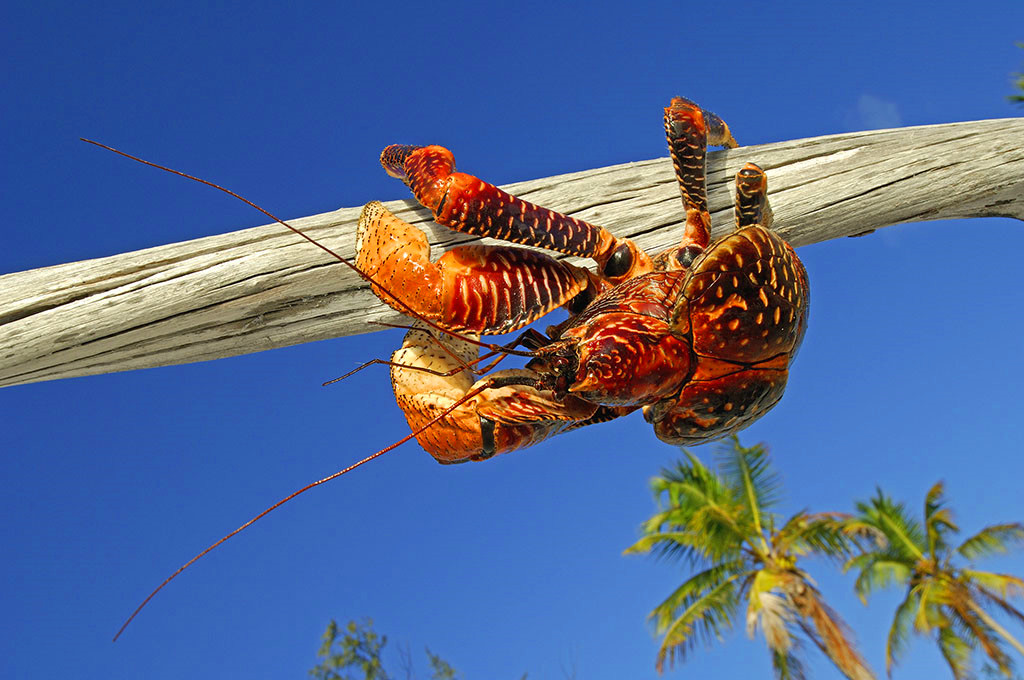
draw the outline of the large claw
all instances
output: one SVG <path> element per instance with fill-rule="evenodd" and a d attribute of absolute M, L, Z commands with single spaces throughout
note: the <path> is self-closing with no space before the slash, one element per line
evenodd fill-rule
<path fill-rule="evenodd" d="M 519 376 L 526 382 L 536 379 L 536 374 L 526 369 L 500 370 L 477 382 L 473 373 L 466 368 L 478 355 L 478 348 L 468 341 L 451 337 L 437 338 L 427 331 L 415 329 L 406 334 L 401 348 L 392 355 L 391 378 L 396 399 L 412 430 L 416 431 L 437 419 L 416 437 L 420 445 L 441 463 L 454 463 L 485 459 L 498 454 L 532 445 L 594 415 L 597 406 L 572 396 L 558 401 L 551 392 L 536 389 L 528 385 L 508 385 L 487 389 L 467 398 L 474 390 L 491 380 L 505 381 Z M 444 417 L 437 418 L 454 406 Z"/>
<path fill-rule="evenodd" d="M 470 245 L 453 248 L 431 263 L 429 242 L 421 230 L 397 218 L 377 201 L 365 206 L 359 221 L 356 266 L 374 280 L 373 291 L 386 303 L 405 314 L 410 311 L 387 293 L 395 295 L 418 315 L 449 329 L 480 334 L 500 334 L 515 331 L 571 300 L 589 285 L 587 271 L 538 252 L 509 247 Z"/>

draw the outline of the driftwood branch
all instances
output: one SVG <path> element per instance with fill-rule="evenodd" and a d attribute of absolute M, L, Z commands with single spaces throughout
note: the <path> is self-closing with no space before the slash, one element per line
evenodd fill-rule
<path fill-rule="evenodd" d="M 370 321 L 399 321 L 399 316 L 379 303 L 355 274 L 277 224 L 129 253 L 0 276 L 0 386 L 219 358 L 378 329 Z M 891 225 L 916 221 L 987 216 L 1024 218 L 1024 119 L 1004 119 L 828 136 L 716 152 L 709 155 L 709 193 L 716 234 L 730 227 L 732 174 L 747 160 L 756 162 L 767 170 L 776 228 L 795 246 L 861 233 Z M 506 189 L 524 198 L 601 225 L 655 252 L 678 240 L 682 210 L 668 157 L 508 185 Z M 294 221 L 294 225 L 341 253 L 352 253 L 359 207 L 343 209 Z M 469 239 L 432 224 L 429 213 L 408 200 L 386 204 L 400 217 L 424 227 L 438 250 Z"/>

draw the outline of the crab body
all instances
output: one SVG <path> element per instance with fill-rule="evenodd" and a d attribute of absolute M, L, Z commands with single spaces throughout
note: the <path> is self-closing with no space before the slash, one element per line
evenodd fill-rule
<path fill-rule="evenodd" d="M 736 230 L 712 243 L 704 174 L 707 144 L 737 145 L 720 118 L 679 97 L 665 111 L 665 126 L 686 213 L 681 243 L 653 257 L 600 227 L 530 204 L 470 175 L 456 172 L 452 153 L 442 147 L 388 146 L 380 160 L 389 173 L 404 180 L 439 223 L 463 231 L 592 258 L 598 264 L 596 273 L 540 253 L 507 246 L 459 246 L 431 263 L 425 235 L 372 202 L 360 220 L 356 264 L 374 280 L 374 292 L 388 304 L 453 333 L 412 329 L 390 361 L 396 399 L 417 434 L 419 443 L 442 463 L 476 460 L 530 445 L 558 433 L 616 418 L 640 409 L 662 441 L 690 445 L 718 439 L 753 422 L 780 400 L 791 363 L 806 329 L 808 301 L 807 274 L 792 248 L 770 226 L 764 171 L 750 163 L 736 177 Z M 568 308 L 570 317 L 544 335 L 528 329 L 515 344 L 529 349 L 531 357 L 524 368 L 495 370 L 478 379 L 473 369 L 479 360 L 478 336 L 519 330 L 556 307 Z"/>

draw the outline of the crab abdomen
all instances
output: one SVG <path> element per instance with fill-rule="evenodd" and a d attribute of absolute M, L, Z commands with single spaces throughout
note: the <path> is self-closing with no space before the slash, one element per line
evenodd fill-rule
<path fill-rule="evenodd" d="M 692 445 L 714 440 L 740 430 L 765 414 L 781 399 L 788 376 L 788 368 L 801 343 L 806 328 L 809 293 L 806 271 L 791 247 L 775 233 L 758 225 L 744 227 L 711 245 L 694 263 L 672 315 L 677 328 L 690 332 L 696 364 L 692 375 L 676 396 L 646 407 L 643 413 L 661 440 L 676 445 Z"/>
<path fill-rule="evenodd" d="M 750 226 L 739 230 L 713 244 L 695 261 L 675 315 L 677 325 L 690 328 L 693 335 L 693 348 L 696 355 L 751 365 L 783 355 L 793 358 L 805 332 L 809 297 L 806 271 L 791 247 L 774 232 L 759 226 Z"/>
<path fill-rule="evenodd" d="M 708 380 L 691 380 L 683 388 L 677 398 L 661 401 L 644 409 L 644 417 L 653 424 L 655 432 L 659 439 L 673 445 L 682 446 L 696 445 L 721 438 L 746 427 L 766 413 L 781 399 L 788 375 L 788 369 L 763 367 L 744 369 Z"/>

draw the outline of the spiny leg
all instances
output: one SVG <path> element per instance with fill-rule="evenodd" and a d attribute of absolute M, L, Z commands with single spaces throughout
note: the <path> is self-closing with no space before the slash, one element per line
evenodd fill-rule
<path fill-rule="evenodd" d="M 388 174 L 405 182 L 421 204 L 431 210 L 437 222 L 458 231 L 547 249 L 566 254 L 593 258 L 597 263 L 601 274 L 614 282 L 650 270 L 650 258 L 629 240 L 617 238 L 603 228 L 525 201 L 473 176 L 455 170 L 454 157 L 448 149 L 438 146 L 391 145 L 382 152 L 380 161 Z"/>
<path fill-rule="evenodd" d="M 735 179 L 736 187 L 736 195 L 734 211 L 737 230 L 754 225 L 758 225 L 768 228 L 772 221 L 772 212 L 767 200 L 767 179 L 763 170 L 755 164 L 747 162 L 737 174 Z"/>
<path fill-rule="evenodd" d="M 708 145 L 719 145 L 734 148 L 737 144 L 724 121 L 713 113 L 704 110 L 688 99 L 676 96 L 665 110 L 664 123 L 669 146 L 686 213 L 686 221 L 680 249 L 692 246 L 703 250 L 710 242 L 710 216 L 708 210 L 706 182 L 706 150 Z"/>

